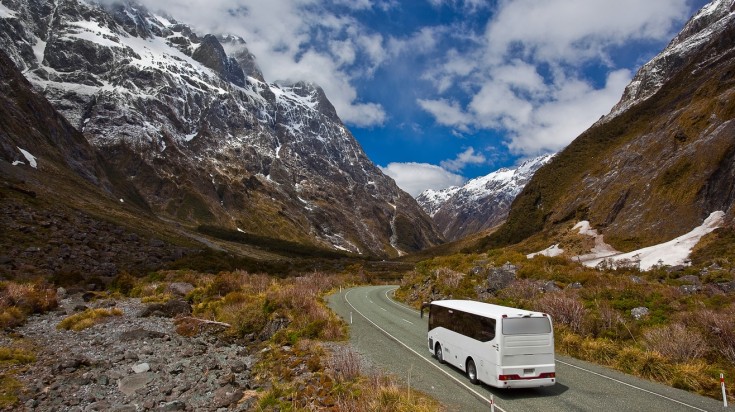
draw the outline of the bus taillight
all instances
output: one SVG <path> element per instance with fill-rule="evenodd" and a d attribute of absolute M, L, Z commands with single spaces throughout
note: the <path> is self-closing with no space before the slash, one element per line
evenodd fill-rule
<path fill-rule="evenodd" d="M 519 380 L 522 378 L 519 375 L 515 374 L 513 375 L 499 375 L 498 380 L 500 381 Z"/>

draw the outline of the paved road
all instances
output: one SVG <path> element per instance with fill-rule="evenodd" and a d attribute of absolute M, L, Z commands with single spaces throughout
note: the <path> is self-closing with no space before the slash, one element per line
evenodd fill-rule
<path fill-rule="evenodd" d="M 508 412 L 521 411 L 632 411 L 661 412 L 690 411 L 723 411 L 722 402 L 650 382 L 571 358 L 557 356 L 557 385 L 548 388 L 502 390 L 483 385 L 471 385 L 462 372 L 447 365 L 439 365 L 426 347 L 427 322 L 419 317 L 418 312 L 392 300 L 390 296 L 395 286 L 356 287 L 332 295 L 328 298 L 329 306 L 349 322 L 351 317 L 351 341 L 354 347 L 376 365 L 401 379 L 403 383 L 430 394 L 445 404 L 450 411 L 488 411 L 491 394 L 497 406 Z"/>

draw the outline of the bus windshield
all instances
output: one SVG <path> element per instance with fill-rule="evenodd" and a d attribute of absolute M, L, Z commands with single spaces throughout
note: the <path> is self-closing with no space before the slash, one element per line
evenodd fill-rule
<path fill-rule="evenodd" d="M 502 318 L 502 334 L 507 335 L 543 334 L 551 333 L 551 325 L 549 319 L 546 317 L 534 317 L 536 318 L 528 317 L 529 318 L 522 317 L 520 318 Z"/>

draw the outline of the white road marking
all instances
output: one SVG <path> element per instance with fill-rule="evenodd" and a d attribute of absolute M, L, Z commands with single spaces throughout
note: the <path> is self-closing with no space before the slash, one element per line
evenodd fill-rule
<path fill-rule="evenodd" d="M 380 307 L 380 309 L 387 312 L 387 309 Z"/>
<path fill-rule="evenodd" d="M 557 359 L 556 362 L 593 374 L 600 377 L 605 378 L 632 388 L 663 398 L 676 403 L 699 411 L 706 412 L 706 410 L 693 406 L 677 400 L 655 392 L 633 385 L 605 375 L 562 361 Z"/>
<path fill-rule="evenodd" d="M 413 325 L 414 323 L 408 320 L 402 318 L 402 320 L 408 323 Z"/>
<path fill-rule="evenodd" d="M 356 312 L 366 320 L 389 337 L 428 363 L 465 388 L 481 400 L 483 400 L 489 405 L 491 401 L 487 398 L 444 370 L 429 359 L 422 355 L 394 336 L 389 333 L 356 309 L 348 299 L 348 296 L 351 291 L 347 291 L 344 296 L 345 302 Z M 495 409 L 501 412 L 507 412 L 502 408 L 496 405 L 495 404 Z"/>

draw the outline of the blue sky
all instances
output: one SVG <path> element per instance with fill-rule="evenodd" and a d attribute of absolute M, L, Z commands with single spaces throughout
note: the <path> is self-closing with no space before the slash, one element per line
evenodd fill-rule
<path fill-rule="evenodd" d="M 340 115 L 373 161 L 413 196 L 425 189 L 447 187 L 545 153 L 558 151 L 613 107 L 637 69 L 665 47 L 686 21 L 708 1 L 694 0 L 257 0 L 142 0 L 152 9 L 163 9 L 180 20 L 208 32 L 231 33 L 244 37 L 268 81 L 309 80 L 322 86 Z"/>

